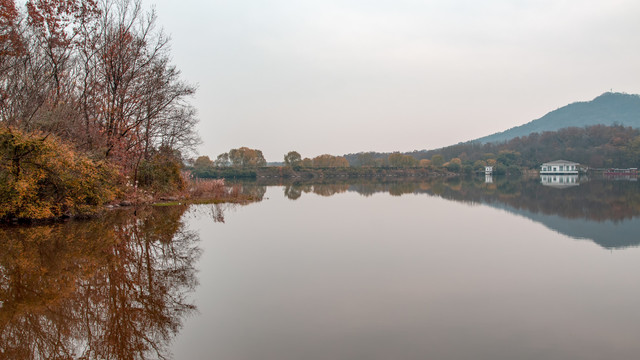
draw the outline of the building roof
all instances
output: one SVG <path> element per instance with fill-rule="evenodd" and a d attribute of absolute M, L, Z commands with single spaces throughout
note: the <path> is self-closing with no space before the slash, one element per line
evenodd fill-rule
<path fill-rule="evenodd" d="M 564 160 L 557 160 L 549 162 L 548 162 L 541 164 L 544 165 L 578 165 L 580 164 L 575 162 Z"/>

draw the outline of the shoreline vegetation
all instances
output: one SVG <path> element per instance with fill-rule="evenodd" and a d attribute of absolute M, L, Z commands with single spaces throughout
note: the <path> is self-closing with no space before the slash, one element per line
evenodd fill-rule
<path fill-rule="evenodd" d="M 59 140 L 54 136 L 36 132 L 29 134 L 11 127 L 0 126 L 0 198 L 2 205 L 0 209 L 0 223 L 18 223 L 61 220 L 71 218 L 84 218 L 96 216 L 109 209 L 156 204 L 223 203 L 247 203 L 255 200 L 252 195 L 243 193 L 240 185 L 227 185 L 223 179 L 199 179 L 183 169 L 182 164 L 174 158 L 165 156 L 155 156 L 153 160 L 141 166 L 135 178 L 131 179 L 113 163 L 107 160 L 95 160 L 74 150 L 73 146 Z"/>
<path fill-rule="evenodd" d="M 620 126 L 607 127 L 601 126 L 579 129 L 570 128 L 553 133 L 536 134 L 504 144 L 458 145 L 440 150 L 427 159 L 417 159 L 411 154 L 392 153 L 385 158 L 362 152 L 356 161 L 348 161 L 345 157 L 325 154 L 311 159 L 301 157 L 295 150 L 285 155 L 283 166 L 268 166 L 260 150 L 243 147 L 220 155 L 214 162 L 207 156 L 201 156 L 191 161 L 185 160 L 172 149 L 160 147 L 132 169 L 108 158 L 96 156 L 79 151 L 73 145 L 49 133 L 37 132 L 28 133 L 13 127 L 0 126 L 0 197 L 4 206 L 0 210 L 0 222 L 25 222 L 93 216 L 105 210 L 124 206 L 169 205 L 201 203 L 248 203 L 260 198 L 243 191 L 241 182 L 230 185 L 228 181 L 259 180 L 294 181 L 322 181 L 326 179 L 426 179 L 459 177 L 466 178 L 484 174 L 484 166 L 493 166 L 493 175 L 536 175 L 539 158 L 572 154 L 569 158 L 573 159 L 580 154 L 589 154 L 586 165 L 633 164 L 640 158 L 640 131 Z M 591 146 L 588 150 L 580 151 L 583 146 Z M 486 150 L 498 150 L 492 154 Z"/>
<path fill-rule="evenodd" d="M 186 157 L 194 151 L 200 140 L 194 128 L 197 123 L 196 110 L 189 102 L 197 87 L 184 81 L 179 70 L 172 64 L 169 38 L 157 23 L 157 15 L 154 9 L 146 10 L 141 0 L 69 1 L 28 1 L 24 6 L 13 0 L 2 1 L 0 12 L 0 222 L 92 216 L 108 205 L 119 203 L 140 203 L 167 196 L 181 196 L 192 187 L 181 172 Z M 222 198 L 231 199 L 231 191 Z"/>
<path fill-rule="evenodd" d="M 631 168 L 640 163 L 640 130 L 616 125 L 567 128 L 556 132 L 535 133 L 502 143 L 485 144 L 470 142 L 428 151 L 384 153 L 370 152 L 337 156 L 326 154 L 307 159 L 294 150 L 284 155 L 284 166 L 269 168 L 261 150 L 241 147 L 219 155 L 215 160 L 202 156 L 191 159 L 200 140 L 195 128 L 197 123 L 196 110 L 189 102 L 197 87 L 182 80 L 180 72 L 171 62 L 169 38 L 158 25 L 155 10 L 144 10 L 141 0 L 107 0 L 99 2 L 82 0 L 27 2 L 26 6 L 17 6 L 15 0 L 2 1 L 0 16 L 0 222 L 33 221 L 94 216 L 106 208 L 157 203 L 248 202 L 255 200 L 255 195 L 244 192 L 238 185 L 228 186 L 223 179 L 426 178 L 465 176 L 484 173 L 484 166 L 492 166 L 494 175 L 516 175 L 534 171 L 541 163 L 556 159 L 567 159 L 594 168 L 616 167 Z"/>

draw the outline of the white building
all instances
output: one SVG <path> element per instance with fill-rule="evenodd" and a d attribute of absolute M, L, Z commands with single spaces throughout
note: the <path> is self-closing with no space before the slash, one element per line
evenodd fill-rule
<path fill-rule="evenodd" d="M 491 175 L 493 171 L 493 166 L 485 166 L 485 174 L 487 175 Z"/>
<path fill-rule="evenodd" d="M 574 162 L 563 160 L 555 160 L 557 161 L 548 162 L 541 165 L 540 174 L 578 174 L 579 168 L 579 164 Z"/>

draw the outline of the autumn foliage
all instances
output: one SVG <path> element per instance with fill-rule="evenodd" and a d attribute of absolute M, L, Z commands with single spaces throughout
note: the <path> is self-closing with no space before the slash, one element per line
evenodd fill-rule
<path fill-rule="evenodd" d="M 431 159 L 431 165 L 445 161 L 449 163 L 453 161 L 461 162 L 462 166 L 468 165 L 478 169 L 485 165 L 496 166 L 531 168 L 537 169 L 542 163 L 556 159 L 565 159 L 577 162 L 583 165 L 596 168 L 617 167 L 637 167 L 640 162 L 640 130 L 618 125 L 614 126 L 597 125 L 582 128 L 572 127 L 559 130 L 540 133 L 533 133 L 527 136 L 515 138 L 503 143 L 495 143 L 483 144 L 471 142 L 458 144 L 440 149 L 411 153 L 418 158 Z"/>
<path fill-rule="evenodd" d="M 162 148 L 156 152 L 147 160 L 143 160 L 138 168 L 136 176 L 138 185 L 148 189 L 158 194 L 165 194 L 174 192 L 177 190 L 183 190 L 186 185 L 181 173 L 181 162 L 177 155 L 173 153 L 167 148 Z"/>
<path fill-rule="evenodd" d="M 191 150 L 197 142 L 195 110 L 187 100 L 195 91 L 195 87 L 183 81 L 177 68 L 170 62 L 169 39 L 156 24 L 156 13 L 143 8 L 140 0 L 29 0 L 22 9 L 12 0 L 0 0 L 0 126 L 12 129 L 4 131 L 31 139 L 57 139 L 65 144 L 61 152 L 74 153 L 68 161 L 75 162 L 90 158 L 118 171 L 119 177 L 130 179 L 130 189 L 136 190 L 138 185 L 166 191 L 173 185 L 178 191 L 183 184 L 178 181 L 183 154 Z M 49 213 L 23 208 L 11 216 L 46 217 Z M 53 216 L 65 211 L 70 205 L 61 203 L 59 209 L 49 209 Z M 170 160 L 160 154 L 167 148 L 174 155 Z M 81 167 L 71 169 L 78 176 L 83 176 Z M 58 185 L 47 192 L 62 190 Z M 11 191 L 21 193 L 24 189 L 16 188 Z M 23 198 L 26 203 L 36 198 Z M 15 186 L 23 184 L 16 179 Z M 13 165 L 2 163 L 5 168 Z M 40 184 L 38 179 L 32 186 Z"/>
<path fill-rule="evenodd" d="M 70 215 L 87 214 L 95 211 L 96 207 L 114 199 L 117 173 L 111 165 L 101 161 L 94 161 L 75 152 L 71 147 L 56 140 L 53 136 L 35 135 L 27 135 L 15 129 L 0 126 L 0 201 L 3 205 L 0 209 L 0 219 L 18 218 L 42 219 Z"/>
<path fill-rule="evenodd" d="M 248 148 L 249 147 L 241 147 L 236 149 L 232 149 L 227 153 L 220 154 L 213 165 L 220 167 L 249 168 L 254 168 L 266 166 L 266 161 L 261 150 Z M 200 161 L 206 161 L 201 156 Z"/>
<path fill-rule="evenodd" d="M 323 154 L 316 157 L 312 159 L 313 167 L 318 168 L 328 168 L 345 167 L 349 167 L 349 164 L 345 157 L 339 156 L 335 156 L 327 154 Z"/>

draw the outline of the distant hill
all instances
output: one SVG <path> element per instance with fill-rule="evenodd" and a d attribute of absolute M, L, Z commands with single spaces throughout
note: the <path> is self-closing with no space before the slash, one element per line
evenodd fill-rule
<path fill-rule="evenodd" d="M 570 127 L 584 127 L 594 125 L 622 125 L 634 128 L 640 128 L 640 95 L 607 92 L 588 102 L 576 102 L 550 112 L 538 119 L 510 129 L 474 140 L 474 142 L 485 143 L 493 143 L 504 142 L 517 137 L 526 136 L 536 132 L 553 131 Z"/>

